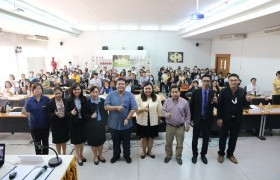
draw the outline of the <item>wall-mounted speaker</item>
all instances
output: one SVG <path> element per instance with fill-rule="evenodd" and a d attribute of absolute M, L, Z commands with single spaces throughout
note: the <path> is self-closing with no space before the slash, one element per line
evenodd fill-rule
<path fill-rule="evenodd" d="M 63 42 L 61 40 L 60 45 L 61 46 L 63 46 Z"/>
<path fill-rule="evenodd" d="M 108 50 L 108 46 L 102 46 L 102 50 Z"/>
<path fill-rule="evenodd" d="M 198 43 L 196 43 L 196 47 L 197 47 L 201 44 Z"/>
<path fill-rule="evenodd" d="M 137 50 L 143 50 L 144 49 L 143 46 L 139 46 L 138 45 Z"/>

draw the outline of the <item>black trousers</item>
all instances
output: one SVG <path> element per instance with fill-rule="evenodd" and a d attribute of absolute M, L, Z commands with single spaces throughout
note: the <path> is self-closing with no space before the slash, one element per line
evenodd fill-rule
<path fill-rule="evenodd" d="M 35 148 L 36 155 L 48 155 L 49 151 L 49 149 L 47 148 L 41 148 L 37 145 L 45 146 L 48 147 L 49 145 L 49 128 L 45 128 L 43 129 L 35 129 L 31 130 L 31 135 L 33 139 Z"/>
<path fill-rule="evenodd" d="M 169 93 L 168 86 L 169 85 L 167 85 L 163 82 L 161 82 L 160 85 L 160 92 L 162 92 L 162 88 L 165 88 L 165 93 Z"/>
<path fill-rule="evenodd" d="M 226 142 L 228 137 L 229 137 L 227 153 L 227 156 L 233 156 L 234 151 L 235 151 L 237 139 L 238 139 L 238 135 L 240 130 L 240 126 L 241 122 L 238 120 L 234 118 L 232 118 L 228 121 L 224 121 L 220 131 L 219 148 L 219 152 L 217 153 L 221 156 L 224 156 L 225 154 Z"/>
<path fill-rule="evenodd" d="M 110 129 L 112 137 L 113 143 L 113 157 L 120 157 L 121 152 L 121 148 L 120 147 L 122 142 L 123 148 L 123 153 L 124 157 L 130 157 L 130 143 L 131 131 L 131 127 L 130 129 L 122 130 L 118 130 Z"/>
<path fill-rule="evenodd" d="M 199 124 L 194 125 L 193 129 L 193 133 L 192 146 L 193 155 L 196 156 L 198 155 L 198 147 L 197 149 L 198 141 L 199 137 L 201 132 L 202 132 L 203 136 L 202 135 L 203 139 L 201 153 L 202 156 L 206 155 L 208 150 L 209 141 L 209 137 L 211 126 L 212 124 L 206 121 L 208 120 L 205 119 L 199 119 L 201 120 L 197 123 Z"/>

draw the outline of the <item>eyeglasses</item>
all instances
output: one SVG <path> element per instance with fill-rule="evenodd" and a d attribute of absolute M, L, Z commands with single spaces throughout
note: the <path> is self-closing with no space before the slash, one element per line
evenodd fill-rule
<path fill-rule="evenodd" d="M 202 82 L 210 82 L 210 80 L 202 80 Z"/>
<path fill-rule="evenodd" d="M 233 79 L 235 80 L 228 80 L 231 82 L 236 82 L 240 80 L 237 79 Z"/>

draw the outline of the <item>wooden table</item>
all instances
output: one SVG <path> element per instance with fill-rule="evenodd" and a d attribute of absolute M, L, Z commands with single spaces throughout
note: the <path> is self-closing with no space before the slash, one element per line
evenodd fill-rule
<path fill-rule="evenodd" d="M 62 160 L 62 164 L 56 167 L 55 168 L 50 174 L 47 178 L 48 179 L 52 180 L 63 179 L 61 180 L 71 179 L 76 180 L 77 178 L 77 168 L 75 158 L 73 155 L 59 155 L 59 156 Z M 7 161 L 2 167 L 0 171 L 0 179 L 4 178 L 6 174 L 10 174 L 14 168 L 14 165 L 11 164 L 20 165 L 26 165 L 39 166 L 43 166 L 48 164 L 49 159 L 50 159 L 56 156 L 54 155 L 45 155 L 41 156 L 43 160 L 42 162 L 32 162 L 34 163 L 28 162 L 28 163 L 20 161 L 19 156 L 20 155 L 9 155 L 5 156 L 5 161 Z M 29 155 L 32 157 L 37 157 L 39 156 L 33 155 Z M 19 176 L 19 175 L 20 174 L 16 175 Z"/>
<path fill-rule="evenodd" d="M 24 115 L 20 113 L 22 112 L 10 112 L 8 113 L 0 113 L 0 132 L 29 132 L 29 125 L 28 118 Z"/>
<path fill-rule="evenodd" d="M 15 106 L 19 106 L 22 104 L 20 103 L 21 101 L 23 105 L 25 101 L 29 96 L 25 95 L 14 95 L 10 97 L 4 96 L 0 96 L 0 104 L 1 104 L 0 106 L 2 106 L 6 105 L 7 102 L 11 101 L 14 107 Z"/>

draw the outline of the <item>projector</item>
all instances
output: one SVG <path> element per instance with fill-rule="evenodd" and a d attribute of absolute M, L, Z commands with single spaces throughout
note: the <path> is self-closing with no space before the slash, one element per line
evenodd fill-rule
<path fill-rule="evenodd" d="M 191 18 L 193 20 L 199 20 L 204 19 L 204 14 L 197 12 L 193 14 L 192 13 Z"/>

